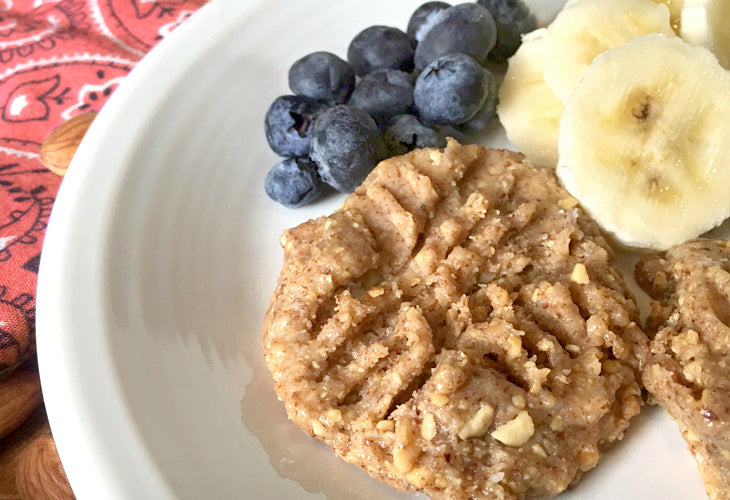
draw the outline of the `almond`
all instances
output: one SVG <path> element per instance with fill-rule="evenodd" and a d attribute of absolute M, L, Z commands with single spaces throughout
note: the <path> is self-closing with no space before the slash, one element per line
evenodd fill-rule
<path fill-rule="evenodd" d="M 38 373 L 27 369 L 17 369 L 8 377 L 0 382 L 0 439 L 15 429 L 30 416 L 33 411 L 41 404 L 42 399 L 40 379 Z"/>
<path fill-rule="evenodd" d="M 97 112 L 88 112 L 72 118 L 63 123 L 55 129 L 52 133 L 48 135 L 41 148 L 40 155 L 41 162 L 46 168 L 59 175 L 64 176 L 77 149 L 96 116 Z"/>
<path fill-rule="evenodd" d="M 65 473 L 53 438 L 50 433 L 44 433 L 34 439 L 25 449 L 20 456 L 16 476 L 16 484 L 19 495 L 24 500 L 66 500 L 75 498 Z"/>

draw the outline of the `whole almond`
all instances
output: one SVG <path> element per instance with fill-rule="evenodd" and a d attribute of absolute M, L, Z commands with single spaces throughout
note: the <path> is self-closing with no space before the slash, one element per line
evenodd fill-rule
<path fill-rule="evenodd" d="M 64 176 L 77 149 L 96 116 L 97 112 L 88 112 L 76 116 L 59 125 L 52 133 L 48 135 L 41 148 L 40 155 L 41 162 L 46 168 L 59 175 Z"/>
<path fill-rule="evenodd" d="M 20 456 L 16 475 L 16 484 L 19 495 L 24 500 L 70 500 L 75 498 L 65 473 L 53 438 L 50 433 L 44 433 L 33 440 L 25 449 Z"/>
<path fill-rule="evenodd" d="M 33 411 L 39 406 L 42 400 L 41 387 L 39 376 L 37 372 L 26 369 L 17 369 L 8 377 L 0 381 L 0 439 L 15 429 L 30 416 Z"/>

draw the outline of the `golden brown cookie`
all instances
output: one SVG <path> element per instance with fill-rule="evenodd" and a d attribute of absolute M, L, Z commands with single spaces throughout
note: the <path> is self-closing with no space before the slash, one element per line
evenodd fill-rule
<path fill-rule="evenodd" d="M 645 257 L 636 265 L 636 280 L 652 297 L 652 308 L 647 323 L 647 332 L 652 337 L 650 354 L 643 376 L 645 387 L 677 423 L 697 463 L 709 497 L 713 500 L 730 500 L 730 241 L 699 239 L 678 246 L 668 251 L 664 257 L 654 256 Z"/>
<path fill-rule="evenodd" d="M 637 326 L 638 308 L 612 263 L 613 255 L 594 223 L 557 182 L 552 171 L 537 169 L 515 153 L 461 145 L 451 139 L 445 150 L 420 150 L 382 162 L 334 214 L 307 222 L 283 233 L 284 265 L 262 329 L 266 360 L 290 419 L 304 431 L 325 441 L 343 458 L 399 490 L 424 492 L 433 498 L 537 499 L 556 495 L 598 462 L 602 449 L 621 437 L 643 403 L 636 375 L 646 337 Z"/>

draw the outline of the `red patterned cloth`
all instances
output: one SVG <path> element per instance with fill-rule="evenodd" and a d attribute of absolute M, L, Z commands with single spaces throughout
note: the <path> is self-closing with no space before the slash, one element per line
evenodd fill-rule
<path fill-rule="evenodd" d="M 35 353 L 35 302 L 38 267 L 45 228 L 62 178 L 43 168 L 39 160 L 40 147 L 47 135 L 62 122 L 81 113 L 99 110 L 137 61 L 165 36 L 189 17 L 206 0 L 0 0 L 0 374 L 0 379 Z"/>

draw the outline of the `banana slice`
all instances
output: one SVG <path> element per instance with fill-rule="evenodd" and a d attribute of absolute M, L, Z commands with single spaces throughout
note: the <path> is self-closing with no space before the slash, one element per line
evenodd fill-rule
<path fill-rule="evenodd" d="M 670 23 L 676 35 L 678 35 L 680 31 L 681 17 L 681 13 L 684 0 L 650 0 L 656 3 L 658 3 L 666 5 L 670 13 Z M 564 4 L 564 8 L 571 5 L 581 0 L 569 0 Z"/>
<path fill-rule="evenodd" d="M 690 44 L 705 47 L 712 51 L 725 68 L 730 69 L 730 25 L 730 0 L 685 0 L 681 13 L 681 37 Z"/>
<path fill-rule="evenodd" d="M 670 36 L 674 34 L 670 24 L 669 11 L 666 5 L 648 0 L 580 0 L 572 3 L 564 8 L 548 28 L 544 67 L 544 77 L 549 87 L 563 103 L 567 100 L 571 92 L 584 72 L 596 56 L 609 49 L 617 47 L 640 35 L 658 32 Z"/>
<path fill-rule="evenodd" d="M 670 13 L 670 22 L 673 29 L 676 34 L 680 34 L 681 18 L 681 14 L 684 0 L 651 0 L 657 3 L 661 3 L 666 4 L 668 8 Z"/>
<path fill-rule="evenodd" d="M 519 49 L 508 61 L 508 67 L 499 94 L 498 116 L 507 133 L 508 138 L 533 164 L 555 168 L 558 157 L 558 127 L 563 108 L 563 104 L 547 86 L 543 77 L 543 64 L 546 28 L 541 28 L 524 35 Z"/>
<path fill-rule="evenodd" d="M 652 34 L 639 37 L 598 57 L 587 71 L 565 106 L 559 129 L 559 160 L 556 172 L 563 184 L 604 229 L 627 247 L 663 250 L 697 236 L 717 225 L 730 215 L 730 75 L 707 49 L 692 46 L 678 38 Z"/>

